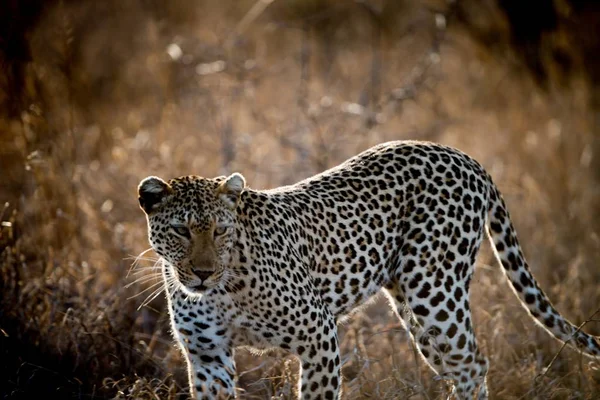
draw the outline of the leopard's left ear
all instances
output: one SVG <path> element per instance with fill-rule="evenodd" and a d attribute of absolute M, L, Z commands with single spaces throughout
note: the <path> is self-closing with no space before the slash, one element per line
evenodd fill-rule
<path fill-rule="evenodd" d="M 219 185 L 217 192 L 219 198 L 231 209 L 235 209 L 239 201 L 241 193 L 246 186 L 246 182 L 244 177 L 240 174 L 236 172 L 224 179 Z"/>
<path fill-rule="evenodd" d="M 157 209 L 163 201 L 167 195 L 171 194 L 173 190 L 169 184 L 160 178 L 155 176 L 149 176 L 140 182 L 138 189 L 138 198 L 140 206 L 144 211 L 148 215 Z"/>

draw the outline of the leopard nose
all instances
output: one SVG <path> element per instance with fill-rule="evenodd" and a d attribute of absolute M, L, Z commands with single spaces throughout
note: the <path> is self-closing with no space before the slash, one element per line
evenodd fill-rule
<path fill-rule="evenodd" d="M 204 281 L 211 276 L 214 271 L 206 270 L 195 269 L 191 271 L 195 274 L 193 275 L 195 275 L 203 281 Z"/>

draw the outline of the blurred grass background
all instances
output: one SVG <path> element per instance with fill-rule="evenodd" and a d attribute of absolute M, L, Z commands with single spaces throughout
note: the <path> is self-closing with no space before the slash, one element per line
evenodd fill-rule
<path fill-rule="evenodd" d="M 594 1 L 421 0 L 249 0 L 103 0 L 4 0 L 0 6 L 0 335 L 0 396 L 11 399 L 55 396 L 62 398 L 176 399 L 187 396 L 184 363 L 172 342 L 162 296 L 137 311 L 148 292 L 133 298 L 147 286 L 124 287 L 136 278 L 128 274 L 133 257 L 148 247 L 143 213 L 138 209 L 135 189 L 140 180 L 151 173 L 166 178 L 188 174 L 211 176 L 240 170 L 253 188 L 267 188 L 294 182 L 334 165 L 378 142 L 400 139 L 432 140 L 457 147 L 477 158 L 494 177 L 506 199 L 535 276 L 560 311 L 577 325 L 589 319 L 600 302 L 600 6 Z M 508 287 L 487 246 L 482 249 L 472 291 L 475 326 L 481 347 L 492 361 L 488 381 L 493 399 L 592 399 L 600 397 L 600 365 L 566 348 L 546 370 L 561 346 L 533 323 Z M 341 327 L 345 399 L 438 399 L 446 388 L 420 361 L 386 304 L 380 300 Z M 279 351 L 258 357 L 242 351 L 236 356 L 244 398 L 288 397 L 297 367 L 293 357 Z M 584 327 L 589 333 L 600 334 L 600 324 L 592 320 Z"/>

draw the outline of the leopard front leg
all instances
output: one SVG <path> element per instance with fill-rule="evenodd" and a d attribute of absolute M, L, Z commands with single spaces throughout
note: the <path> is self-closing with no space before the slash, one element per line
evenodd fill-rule
<path fill-rule="evenodd" d="M 187 362 L 190 391 L 192 399 L 235 399 L 235 366 L 231 341 L 224 315 L 220 315 L 219 311 L 223 309 L 215 304 L 219 300 L 205 297 L 200 299 L 189 299 L 188 296 L 176 289 L 168 293 L 168 302 L 173 332 Z"/>
<path fill-rule="evenodd" d="M 217 348 L 211 351 L 207 350 L 197 350 L 193 343 L 187 343 L 183 348 L 186 356 L 188 367 L 188 376 L 190 387 L 190 394 L 193 399 L 231 399 L 235 398 L 235 366 L 231 351 Z"/>
<path fill-rule="evenodd" d="M 303 400 L 333 400 L 341 397 L 341 365 L 337 329 L 334 318 L 327 311 L 323 311 L 324 317 L 319 325 L 308 330 L 310 334 L 305 344 L 296 345 L 296 351 L 301 361 L 301 370 L 299 386 L 299 398 Z"/>

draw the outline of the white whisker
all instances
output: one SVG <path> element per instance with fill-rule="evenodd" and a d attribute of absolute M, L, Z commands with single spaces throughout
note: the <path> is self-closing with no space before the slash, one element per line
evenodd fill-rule
<path fill-rule="evenodd" d="M 157 274 L 162 276 L 161 269 L 163 268 L 159 267 L 147 267 L 145 268 L 134 272 L 129 275 L 131 275 L 135 276 L 151 274 Z"/>
<path fill-rule="evenodd" d="M 154 280 L 161 279 L 162 281 L 162 275 L 159 273 L 156 273 L 152 274 L 146 274 L 137 278 L 137 279 L 129 283 L 123 287 L 128 288 L 136 284 L 141 284 L 149 282 Z"/>
<path fill-rule="evenodd" d="M 146 257 L 138 256 L 134 257 L 132 256 L 130 257 L 126 257 L 123 259 L 128 260 L 136 261 L 139 260 L 150 261 L 154 261 L 160 258 L 161 257 Z"/>
<path fill-rule="evenodd" d="M 131 256 L 125 259 L 132 259 L 133 257 L 133 262 L 126 276 L 129 276 L 129 273 L 134 269 L 140 264 L 140 261 L 155 261 L 155 266 L 159 259 L 160 261 L 160 256 L 159 258 L 149 257 L 144 257 L 145 254 L 152 250 L 151 246 L 150 248 L 146 249 L 136 256 Z"/>
<path fill-rule="evenodd" d="M 140 305 L 138 308 L 138 310 L 145 306 L 149 304 L 164 291 L 166 290 L 166 286 L 164 285 L 157 289 L 149 295 L 146 298 Z"/>
<path fill-rule="evenodd" d="M 162 280 L 161 282 L 157 282 L 151 285 L 145 289 L 138 293 L 128 298 L 128 300 L 132 299 L 139 296 L 144 293 L 149 291 L 155 288 L 159 285 L 161 285 L 163 284 Z"/>
<path fill-rule="evenodd" d="M 138 310 L 150 303 L 163 292 L 169 293 L 169 290 L 173 289 L 176 283 L 175 278 L 169 277 L 163 284 L 163 285 L 156 289 L 146 297 L 146 299 L 142 302 L 138 308 Z"/>

